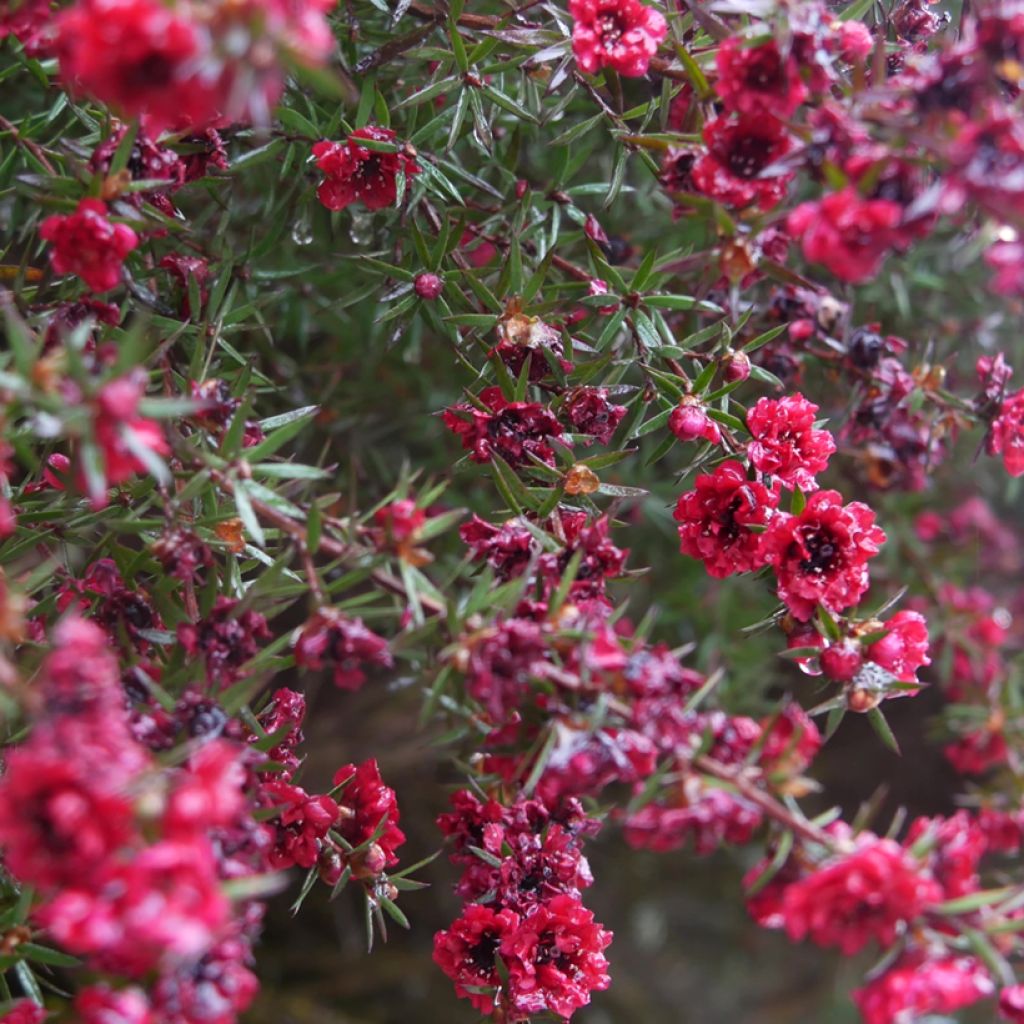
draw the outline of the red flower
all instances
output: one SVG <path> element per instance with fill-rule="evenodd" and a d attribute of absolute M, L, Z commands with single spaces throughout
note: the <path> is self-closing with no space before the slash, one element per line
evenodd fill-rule
<path fill-rule="evenodd" d="M 395 792 L 383 782 L 376 759 L 369 759 L 358 765 L 350 764 L 341 767 L 336 773 L 333 780 L 335 787 L 345 784 L 337 798 L 343 812 L 337 830 L 352 846 L 357 847 L 367 842 L 383 824 L 383 830 L 370 846 L 367 856 L 368 865 L 370 861 L 369 853 L 379 853 L 379 870 L 398 864 L 397 850 L 405 841 L 405 835 L 398 826 L 400 814 Z"/>
<path fill-rule="evenodd" d="M 572 39 L 573 52 L 581 70 L 591 75 L 604 67 L 610 67 L 624 76 L 639 77 L 646 74 L 650 60 L 667 34 L 668 27 L 663 14 L 635 0 L 569 0 L 569 11 L 574 21 Z"/>
<path fill-rule="evenodd" d="M 792 55 L 783 57 L 776 42 L 772 40 L 755 46 L 747 46 L 745 40 L 736 37 L 723 40 L 716 58 L 718 77 L 716 90 L 726 110 L 744 114 L 763 115 L 783 119 L 789 117 L 807 97 L 807 90 L 800 77 L 798 66 Z"/>
<path fill-rule="evenodd" d="M 114 990 L 105 985 L 92 985 L 79 991 L 74 1000 L 74 1008 L 80 1024 L 152 1024 L 153 1016 L 146 995 L 139 988 L 128 988 Z"/>
<path fill-rule="evenodd" d="M 705 406 L 700 400 L 690 396 L 684 396 L 669 417 L 668 425 L 673 434 L 681 441 L 690 441 L 701 439 L 713 444 L 721 443 L 721 430 L 708 414 Z"/>
<path fill-rule="evenodd" d="M 718 465 L 711 475 L 698 475 L 694 490 L 684 494 L 679 499 L 673 516 L 679 524 L 680 549 L 683 554 L 703 560 L 708 573 L 717 578 L 725 578 L 733 574 L 759 568 L 764 564 L 760 532 L 751 531 L 750 526 L 764 527 L 778 505 L 778 493 L 757 482 L 749 480 L 741 463 L 731 460 Z"/>
<path fill-rule="evenodd" d="M 242 758 L 245 748 L 221 739 L 214 739 L 200 747 L 192 756 L 170 795 L 163 822 L 167 835 L 186 838 L 191 833 L 202 833 L 205 829 L 230 826 L 236 822 L 247 804 L 243 790 L 246 780 L 246 772 Z"/>
<path fill-rule="evenodd" d="M 276 831 L 275 845 L 268 855 L 268 865 L 275 870 L 297 865 L 308 869 L 316 864 L 328 832 L 338 822 L 341 812 L 337 803 L 330 796 L 311 796 L 299 787 L 274 780 L 264 783 L 259 794 L 262 806 L 278 808 L 278 815 L 270 820 Z"/>
<path fill-rule="evenodd" d="M 475 515 L 459 528 L 460 538 L 471 550 L 472 558 L 481 561 L 486 560 L 501 581 L 520 575 L 539 547 L 536 537 L 517 519 L 511 519 L 498 526 L 488 523 Z"/>
<path fill-rule="evenodd" d="M 691 170 L 694 188 L 729 207 L 741 208 L 753 205 L 763 211 L 770 210 L 782 200 L 792 173 L 766 173 L 770 167 L 789 151 L 791 143 L 783 125 L 770 116 L 749 114 L 736 117 L 720 117 L 708 122 L 702 133 L 708 151 L 698 159 Z"/>
<path fill-rule="evenodd" d="M 897 613 L 882 626 L 889 633 L 867 648 L 866 655 L 869 659 L 893 674 L 899 681 L 916 682 L 918 669 L 931 663 L 928 654 L 929 642 L 927 624 L 923 616 L 917 612 L 904 610 Z"/>
<path fill-rule="evenodd" d="M 540 574 L 553 592 L 559 585 L 570 562 L 577 551 L 582 551 L 581 561 L 569 593 L 575 600 L 603 596 L 605 579 L 621 575 L 628 552 L 617 547 L 608 536 L 610 524 L 606 516 L 589 523 L 585 512 L 559 509 L 558 526 L 566 544 L 560 554 L 546 553 L 541 555 L 539 561 Z"/>
<path fill-rule="evenodd" d="M 804 510 L 797 516 L 775 516 L 762 539 L 764 561 L 774 568 L 778 583 L 779 596 L 798 620 L 805 621 L 812 616 L 819 602 L 834 613 L 857 603 L 869 586 L 867 560 L 876 555 L 886 538 L 884 532 L 874 524 L 875 514 L 865 504 L 854 502 L 844 506 L 840 495 L 834 491 L 818 491 L 811 495 Z"/>
<path fill-rule="evenodd" d="M 185 7 L 177 9 L 156 0 L 81 0 L 59 15 L 57 44 L 62 77 L 75 91 L 89 93 L 128 118 L 146 114 L 149 132 L 156 134 L 165 127 L 190 122 L 202 124 L 217 116 L 212 97 L 192 69 L 202 56 L 201 29 L 188 15 Z"/>
<path fill-rule="evenodd" d="M 1024 985 L 1017 984 L 1002 989 L 999 996 L 999 1008 L 1000 1014 L 1003 1018 L 1016 1024 L 1024 1023 Z"/>
<path fill-rule="evenodd" d="M 895 232 L 903 216 L 902 208 L 898 203 L 883 199 L 863 199 L 854 188 L 848 187 L 819 201 L 802 203 L 791 212 L 787 220 L 787 227 L 792 237 L 802 239 L 803 253 L 808 260 L 820 263 L 842 280 L 857 283 L 872 277 L 893 245 Z"/>
<path fill-rule="evenodd" d="M 433 960 L 455 984 L 455 992 L 458 997 L 468 999 L 479 1013 L 490 1014 L 494 1008 L 494 999 L 500 980 L 496 966 L 496 957 L 506 938 L 513 936 L 518 928 L 519 916 L 509 909 L 496 910 L 480 904 L 468 904 L 461 915 L 449 928 L 434 935 Z"/>
<path fill-rule="evenodd" d="M 626 414 L 626 407 L 612 404 L 608 400 L 608 392 L 607 388 L 582 387 L 577 389 L 571 394 L 564 407 L 566 415 L 574 431 L 592 436 L 593 440 L 584 443 L 592 444 L 594 440 L 602 444 L 608 444 L 618 425 Z"/>
<path fill-rule="evenodd" d="M 241 667 L 259 651 L 258 640 L 271 638 L 271 634 L 263 615 L 250 609 L 235 614 L 239 601 L 222 595 L 217 597 L 209 615 L 195 623 L 183 623 L 178 626 L 177 633 L 178 640 L 190 656 L 203 656 L 209 680 L 222 686 L 229 685 L 239 679 Z"/>
<path fill-rule="evenodd" d="M 186 842 L 159 841 L 123 863 L 113 864 L 88 886 L 83 879 L 61 891 L 37 912 L 38 919 L 58 943 L 74 954 L 92 955 L 115 972 L 137 977 L 162 964 L 200 957 L 211 946 L 228 919 L 229 905 L 218 884 L 214 851 L 205 839 Z"/>
<path fill-rule="evenodd" d="M 89 763 L 80 752 L 64 750 L 34 738 L 26 745 L 7 754 L 5 774 L 0 779 L 0 835 L 6 867 L 22 882 L 42 886 L 72 885 L 84 883 L 107 865 L 120 850 L 135 839 L 132 806 L 120 792 L 121 773 L 107 774 L 102 763 Z"/>
<path fill-rule="evenodd" d="M 197 963 L 188 963 L 171 973 L 166 973 L 153 985 L 152 996 L 158 1024 L 236 1024 L 239 1015 L 248 1008 L 259 990 L 258 979 L 247 966 L 253 959 L 249 941 L 244 938 L 229 937 L 219 943 Z"/>
<path fill-rule="evenodd" d="M 1006 764 L 1008 751 L 1005 737 L 1001 729 L 982 727 L 965 735 L 944 747 L 943 752 L 946 758 L 961 775 L 982 775 L 993 768 Z"/>
<path fill-rule="evenodd" d="M 547 438 L 562 436 L 563 428 L 554 415 L 538 403 L 506 401 L 497 387 L 490 387 L 481 392 L 479 398 L 487 411 L 465 405 L 458 405 L 445 411 L 442 418 L 447 427 L 461 437 L 464 449 L 470 452 L 470 460 L 480 463 L 489 462 L 496 453 L 513 467 L 529 465 L 531 455 L 550 465 L 555 465 L 555 455 Z"/>
<path fill-rule="evenodd" d="M 912 823 L 903 845 L 909 850 L 925 848 L 926 863 L 931 874 L 941 886 L 946 900 L 956 899 L 978 891 L 980 884 L 978 866 L 987 849 L 987 839 L 985 833 L 966 811 L 961 810 L 948 818 L 918 818 Z"/>
<path fill-rule="evenodd" d="M 333 608 L 321 608 L 303 626 L 294 644 L 296 663 L 303 668 L 321 669 L 326 666 L 333 670 L 333 681 L 339 688 L 352 691 L 357 690 L 367 681 L 366 669 L 369 665 L 389 669 L 394 663 L 386 640 L 368 629 L 359 618 L 351 619 Z"/>
<path fill-rule="evenodd" d="M 747 425 L 753 439 L 748 444 L 748 454 L 755 468 L 762 473 L 779 478 L 783 485 L 809 492 L 817 489 L 816 475 L 827 468 L 829 459 L 837 447 L 830 431 L 815 429 L 814 424 L 818 407 L 797 393 L 777 400 L 763 397 L 747 413 Z"/>
<path fill-rule="evenodd" d="M 612 934 L 595 921 L 592 913 L 575 896 L 559 895 L 530 909 L 515 931 L 506 931 L 501 938 L 500 951 L 509 971 L 508 1002 L 515 1015 L 528 1016 L 548 1012 L 558 1017 L 569 1018 L 579 1008 L 589 1003 L 591 992 L 607 989 L 610 983 L 607 960 L 602 953 L 612 940 Z"/>
<path fill-rule="evenodd" d="M 1005 471 L 1015 477 L 1024 475 L 1024 388 L 1008 396 L 1003 402 L 986 438 L 986 448 L 989 454 L 1002 455 Z"/>
<path fill-rule="evenodd" d="M 22 999 L 16 1001 L 8 1012 L 0 1018 L 0 1024 L 42 1024 L 48 1015 L 44 1007 L 28 999 Z"/>
<path fill-rule="evenodd" d="M 0 0 L 0 42 L 9 34 L 22 44 L 28 56 L 38 59 L 43 59 L 52 56 L 53 38 L 55 30 L 54 21 L 54 13 L 48 0 Z"/>
<path fill-rule="evenodd" d="M 111 223 L 107 218 L 107 208 L 101 200 L 88 198 L 80 201 L 75 213 L 68 215 L 53 215 L 45 219 L 40 226 L 40 236 L 54 245 L 50 253 L 50 264 L 58 274 L 73 273 L 81 277 L 93 292 L 102 292 L 115 287 L 121 280 L 123 260 L 138 244 L 138 235 L 127 225 Z"/>
<path fill-rule="evenodd" d="M 993 982 L 983 966 L 973 958 L 948 956 L 938 959 L 926 959 L 923 953 L 905 954 L 883 973 L 853 993 L 853 998 L 863 1016 L 864 1024 L 904 1024 L 932 1014 L 949 1014 L 989 996 L 994 990 Z"/>
<path fill-rule="evenodd" d="M 400 172 L 409 178 L 421 172 L 412 152 L 400 151 L 383 152 L 360 145 L 359 139 L 393 144 L 397 137 L 393 130 L 375 126 L 368 126 L 354 131 L 343 144 L 320 140 L 312 148 L 317 166 L 325 175 L 317 190 L 318 199 L 328 210 L 339 211 L 360 200 L 369 210 L 378 210 L 394 205 L 397 199 L 397 177 Z"/>
<path fill-rule="evenodd" d="M 784 889 L 783 908 L 786 930 L 793 941 L 808 938 L 821 947 L 836 946 L 846 955 L 853 955 L 874 938 L 883 948 L 892 945 L 903 928 L 930 904 L 941 901 L 942 891 L 938 884 L 923 873 L 897 842 L 866 836 L 857 850 L 834 857 L 820 868 Z"/>

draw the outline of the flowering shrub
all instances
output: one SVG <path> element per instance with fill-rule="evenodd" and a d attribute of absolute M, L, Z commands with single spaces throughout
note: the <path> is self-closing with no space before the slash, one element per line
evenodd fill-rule
<path fill-rule="evenodd" d="M 257 954 L 266 916 L 292 887 L 293 908 L 355 894 L 370 940 L 416 925 L 418 891 L 454 869 L 431 949 L 450 998 L 499 1023 L 571 1018 L 616 983 L 616 923 L 594 916 L 604 879 L 587 858 L 611 833 L 667 861 L 733 851 L 728 899 L 745 905 L 752 926 L 850 958 L 864 980 L 843 996 L 868 1024 L 903 1024 L 969 1008 L 1024 1023 L 1022 725 L 1019 483 L 1024 471 L 1024 389 L 1014 383 L 1024 282 L 1024 5 L 986 0 L 951 18 L 928 3 L 572 0 L 567 4 L 324 3 L 320 0 L 0 0 L 0 312 L 0 716 L 0 1024 L 233 1024 L 260 996 Z M 941 812 L 870 801 L 852 815 L 829 779 L 855 776 L 922 722 L 958 788 Z M 409 743 L 418 727 L 433 739 L 414 796 L 395 779 L 398 741 L 362 724 L 365 707 L 385 707 Z M 861 715 L 874 730 L 855 752 L 841 745 Z M 428 837 L 408 812 L 423 801 L 437 821 Z"/>

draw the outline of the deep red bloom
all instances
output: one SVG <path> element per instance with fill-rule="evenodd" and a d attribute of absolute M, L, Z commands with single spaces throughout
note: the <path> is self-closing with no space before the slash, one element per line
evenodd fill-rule
<path fill-rule="evenodd" d="M 61 945 L 74 954 L 93 956 L 116 972 L 137 977 L 160 965 L 202 956 L 228 921 L 229 905 L 219 886 L 214 851 L 205 838 L 184 842 L 158 842 L 123 862 L 113 864 L 86 887 L 84 879 L 59 891 L 52 901 L 38 909 L 39 921 Z"/>
<path fill-rule="evenodd" d="M 91 94 L 128 118 L 144 114 L 154 135 L 167 126 L 190 121 L 202 124 L 216 115 L 207 90 L 201 86 L 197 76 L 190 70 L 203 48 L 201 30 L 184 7 L 177 9 L 154 0 L 84 0 L 66 9 L 59 17 L 57 43 L 63 80 L 75 90 Z"/>
<path fill-rule="evenodd" d="M 103 984 L 86 987 L 80 990 L 73 1001 L 79 1024 L 152 1024 L 153 1016 L 149 1003 L 143 991 L 137 988 L 126 988 L 115 990 Z"/>
<path fill-rule="evenodd" d="M 986 439 L 986 447 L 989 454 L 1002 456 L 1005 469 L 1013 477 L 1024 475 L 1024 388 L 1007 396 L 1000 407 L 998 415 L 992 423 Z"/>
<path fill-rule="evenodd" d="M 228 686 L 239 678 L 241 667 L 259 651 L 258 640 L 269 639 L 271 635 L 264 616 L 250 609 L 234 613 L 240 602 L 220 594 L 216 599 L 209 615 L 195 623 L 183 623 L 178 626 L 177 635 L 179 641 L 191 657 L 203 656 L 208 677 L 221 686 Z"/>
<path fill-rule="evenodd" d="M 590 523 L 585 512 L 561 508 L 558 513 L 556 535 L 565 541 L 561 553 L 544 553 L 539 558 L 540 575 L 553 592 L 562 581 L 566 570 L 576 552 L 581 552 L 581 560 L 569 594 L 576 600 L 603 596 L 605 587 L 605 579 L 621 575 L 628 552 L 617 547 L 609 537 L 610 521 L 605 515 Z"/>
<path fill-rule="evenodd" d="M 798 393 L 778 399 L 760 398 L 747 414 L 747 425 L 752 437 L 747 449 L 751 462 L 762 473 L 778 478 L 785 486 L 809 492 L 817 489 L 816 475 L 827 469 L 829 458 L 837 449 L 830 431 L 817 429 L 814 425 L 818 407 Z"/>
<path fill-rule="evenodd" d="M 606 989 L 610 983 L 607 960 L 602 953 L 612 940 L 612 934 L 595 921 L 592 913 L 575 896 L 559 895 L 531 908 L 514 931 L 506 931 L 501 938 L 500 951 L 509 971 L 509 1002 L 515 1014 L 526 1016 L 549 1012 L 558 1017 L 569 1018 L 579 1008 L 589 1003 L 591 992 Z"/>
<path fill-rule="evenodd" d="M 713 444 L 721 443 L 721 432 L 716 422 L 709 416 L 705 405 L 698 399 L 688 396 L 684 396 L 677 407 L 673 409 L 668 422 L 669 428 L 680 441 L 691 441 L 701 439 Z"/>
<path fill-rule="evenodd" d="M 0 1018 L 0 1024 L 42 1024 L 48 1015 L 44 1007 L 27 998 L 15 1001 L 10 1010 Z"/>
<path fill-rule="evenodd" d="M 918 612 L 905 610 L 897 613 L 882 625 L 888 631 L 887 635 L 869 646 L 865 654 L 869 659 L 893 674 L 899 681 L 916 682 L 918 669 L 931 663 L 928 656 L 929 642 L 927 624 L 923 616 Z"/>
<path fill-rule="evenodd" d="M 660 12 L 635 0 L 569 0 L 569 12 L 573 19 L 572 47 L 577 63 L 584 72 L 592 74 L 606 66 L 625 76 L 638 77 L 646 74 L 650 60 L 656 53 L 659 45 L 667 35 L 668 25 Z"/>
<path fill-rule="evenodd" d="M 692 170 L 694 188 L 729 207 L 741 208 L 753 205 L 765 212 L 781 202 L 792 173 L 777 172 L 769 174 L 765 172 L 791 149 L 791 141 L 782 123 L 768 116 L 748 114 L 737 117 L 719 117 L 707 123 L 702 134 L 708 151 L 696 161 Z"/>
<path fill-rule="evenodd" d="M 994 984 L 982 964 L 973 958 L 948 956 L 937 959 L 926 959 L 923 954 L 912 953 L 904 955 L 883 973 L 852 994 L 866 1024 L 905 1024 L 933 1014 L 948 1014 L 986 998 L 994 991 Z"/>
<path fill-rule="evenodd" d="M 332 669 L 334 684 L 343 690 L 357 690 L 367 681 L 366 669 L 373 666 L 386 669 L 392 667 L 393 660 L 386 640 L 366 627 L 360 618 L 351 618 L 332 608 L 320 608 L 303 626 L 294 643 L 296 662 L 300 667 L 318 669 L 328 667 Z"/>
<path fill-rule="evenodd" d="M 259 990 L 259 981 L 250 969 L 253 959 L 249 941 L 243 937 L 230 937 L 220 942 L 198 962 L 190 963 L 159 978 L 151 992 L 158 1024 L 234 1024 L 251 1003 Z"/>
<path fill-rule="evenodd" d="M 612 404 L 608 400 L 608 392 L 607 388 L 581 387 L 573 391 L 566 402 L 564 411 L 574 431 L 592 436 L 593 440 L 585 443 L 592 444 L 594 440 L 602 444 L 608 444 L 618 425 L 626 414 L 626 407 Z"/>
<path fill-rule="evenodd" d="M 276 831 L 275 845 L 268 857 L 270 868 L 281 869 L 296 865 L 308 869 L 316 864 L 327 833 L 338 822 L 341 812 L 335 800 L 327 796 L 311 796 L 299 787 L 272 780 L 264 783 L 260 791 L 260 801 L 265 807 L 278 808 L 278 815 L 270 820 Z"/>
<path fill-rule="evenodd" d="M 999 995 L 999 1008 L 1000 1014 L 1003 1018 L 1016 1024 L 1024 1023 L 1024 985 L 1019 984 L 1003 988 Z"/>
<path fill-rule="evenodd" d="M 10 34 L 21 43 L 27 55 L 39 59 L 44 59 L 51 56 L 55 32 L 54 13 L 48 0 L 0 0 L 0 41 Z"/>
<path fill-rule="evenodd" d="M 370 210 L 376 211 L 394 205 L 397 199 L 397 177 L 400 173 L 410 178 L 421 171 L 412 154 L 404 151 L 386 152 L 370 149 L 360 143 L 360 139 L 395 144 L 396 133 L 390 129 L 370 125 L 355 131 L 342 143 L 319 141 L 312 148 L 317 166 L 326 176 L 317 188 L 317 196 L 323 205 L 334 212 L 360 201 Z"/>
<path fill-rule="evenodd" d="M 762 720 L 761 724 L 764 734 L 759 759 L 762 766 L 769 772 L 784 772 L 790 774 L 802 772 L 811 764 L 824 742 L 818 727 L 805 711 L 797 703 L 789 703 L 779 713 Z"/>
<path fill-rule="evenodd" d="M 999 767 L 1006 763 L 1008 750 L 1005 736 L 1001 729 L 983 727 L 967 733 L 955 741 L 945 746 L 943 752 L 947 759 L 960 774 L 969 775 L 983 775 L 992 768 Z"/>
<path fill-rule="evenodd" d="M 539 548 L 538 541 L 519 519 L 510 519 L 498 526 L 488 523 L 474 515 L 470 521 L 462 525 L 459 531 L 461 539 L 471 550 L 472 557 L 478 560 L 485 560 L 494 570 L 499 579 L 506 580 L 519 575 Z"/>
<path fill-rule="evenodd" d="M 306 713 L 306 702 L 303 694 L 286 688 L 276 690 L 267 706 L 258 716 L 259 724 L 268 736 L 277 736 L 277 744 L 266 753 L 270 760 L 284 766 L 284 770 L 278 773 L 279 778 L 289 779 L 301 762 L 295 751 L 305 738 L 301 727 Z M 255 733 L 248 738 L 250 742 L 256 743 L 259 737 Z"/>
<path fill-rule="evenodd" d="M 857 850 L 835 856 L 819 869 L 786 887 L 783 899 L 783 910 L 786 930 L 793 940 L 809 938 L 819 946 L 836 946 L 846 955 L 853 955 L 874 938 L 883 948 L 892 945 L 903 927 L 929 905 L 942 900 L 942 891 L 937 882 L 923 872 L 898 843 L 892 840 L 864 836 Z"/>
<path fill-rule="evenodd" d="M 189 318 L 194 312 L 198 314 L 200 309 L 193 311 L 190 306 L 190 283 L 194 280 L 196 285 L 200 307 L 205 305 L 208 295 L 207 283 L 210 276 L 209 266 L 205 259 L 195 256 L 189 256 L 178 253 L 172 253 L 163 257 L 158 266 L 169 271 L 176 280 L 182 292 L 180 307 L 180 313 L 183 318 Z"/>
<path fill-rule="evenodd" d="M 718 78 L 715 88 L 726 109 L 744 114 L 763 115 L 783 119 L 789 117 L 807 97 L 807 90 L 800 77 L 798 66 L 792 55 L 783 56 L 774 40 L 752 46 L 747 46 L 745 40 L 735 37 L 722 41 L 716 59 Z"/>
<path fill-rule="evenodd" d="M 242 757 L 247 749 L 222 739 L 213 739 L 200 747 L 190 758 L 185 770 L 180 775 L 169 797 L 163 822 L 167 836 L 186 837 L 192 833 L 201 833 L 206 829 L 233 825 L 247 804 L 243 789 L 246 782 L 246 772 Z"/>
<path fill-rule="evenodd" d="M 500 982 L 496 966 L 496 957 L 506 938 L 514 935 L 519 925 L 519 915 L 508 909 L 496 910 L 480 904 L 469 904 L 464 908 L 463 913 L 448 929 L 434 934 L 433 960 L 455 984 L 455 992 L 458 997 L 468 999 L 477 1011 L 488 1015 L 494 1008 L 494 991 L 476 991 L 480 989 L 496 990 Z"/>
<path fill-rule="evenodd" d="M 764 564 L 760 532 L 750 530 L 750 526 L 765 527 L 778 505 L 778 493 L 749 478 L 741 463 L 731 460 L 718 465 L 713 473 L 697 476 L 694 490 L 681 495 L 673 516 L 679 524 L 680 549 L 683 554 L 703 560 L 708 573 L 717 578 L 725 578 L 733 574 L 759 568 Z"/>
<path fill-rule="evenodd" d="M 393 501 L 374 512 L 372 534 L 375 543 L 380 550 L 407 551 L 416 542 L 419 532 L 427 520 L 427 513 L 425 509 L 418 507 L 413 499 L 407 498 Z"/>
<path fill-rule="evenodd" d="M 887 537 L 876 524 L 874 512 L 862 503 L 854 502 L 844 506 L 840 495 L 834 491 L 818 491 L 811 495 L 804 510 L 798 515 L 774 517 L 762 539 L 764 560 L 773 567 L 777 578 L 779 595 L 797 619 L 805 621 L 812 616 L 819 601 L 834 613 L 857 603 L 869 586 L 867 561 L 876 555 Z"/>
<path fill-rule="evenodd" d="M 383 782 L 376 759 L 369 759 L 357 765 L 349 764 L 338 769 L 333 780 L 335 787 L 346 784 L 336 798 L 343 812 L 336 830 L 353 846 L 359 846 L 371 838 L 383 824 L 383 830 L 370 846 L 377 846 L 381 854 L 381 868 L 390 867 L 398 863 L 397 849 L 405 843 L 405 835 L 399 827 L 400 813 L 395 792 Z"/>
<path fill-rule="evenodd" d="M 802 240 L 803 253 L 808 260 L 822 264 L 840 279 L 856 283 L 873 277 L 894 242 L 894 232 L 902 220 L 903 212 L 899 203 L 884 199 L 863 199 L 852 186 L 828 195 L 819 201 L 801 203 L 787 218 L 787 227 L 791 235 Z"/>
<path fill-rule="evenodd" d="M 531 465 L 531 455 L 550 465 L 555 465 L 555 454 L 547 439 L 562 436 L 563 427 L 551 412 L 538 403 L 526 402 L 507 402 L 498 387 L 490 387 L 481 392 L 479 398 L 486 410 L 472 406 L 460 405 L 447 409 L 442 416 L 444 424 L 462 439 L 463 448 L 470 452 L 470 460 L 486 464 L 496 453 L 514 467 Z"/>
<path fill-rule="evenodd" d="M 906 849 L 924 849 L 927 867 L 931 874 L 941 885 L 945 899 L 956 899 L 978 891 L 980 884 L 978 872 L 979 864 L 988 847 L 985 834 L 974 820 L 962 809 L 949 817 L 919 818 L 912 823 L 904 842 Z"/>
<path fill-rule="evenodd" d="M 45 219 L 40 226 L 39 236 L 53 245 L 50 255 L 50 264 L 58 274 L 75 273 L 95 292 L 107 291 L 120 283 L 124 258 L 138 246 L 138 235 L 127 225 L 110 223 L 105 205 L 100 199 L 88 198 L 80 201 L 74 214 L 66 215 L 53 215 Z"/>

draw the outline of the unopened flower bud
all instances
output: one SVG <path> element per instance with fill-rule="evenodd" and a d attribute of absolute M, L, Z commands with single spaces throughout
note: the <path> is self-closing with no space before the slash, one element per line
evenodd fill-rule
<path fill-rule="evenodd" d="M 424 272 L 417 275 L 414 280 L 414 289 L 416 294 L 422 299 L 430 301 L 436 300 L 441 294 L 443 289 L 443 279 L 436 274 Z"/>
<path fill-rule="evenodd" d="M 729 351 L 722 357 L 721 364 L 723 377 L 727 383 L 741 382 L 748 379 L 751 372 L 751 361 L 744 351 Z"/>

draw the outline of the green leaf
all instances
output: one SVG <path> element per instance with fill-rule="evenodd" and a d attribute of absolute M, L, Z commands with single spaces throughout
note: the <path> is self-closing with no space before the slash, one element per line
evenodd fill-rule
<path fill-rule="evenodd" d="M 887 748 L 899 755 L 901 751 L 897 740 L 883 713 L 876 707 L 867 712 L 867 717 L 872 727 Z"/>

